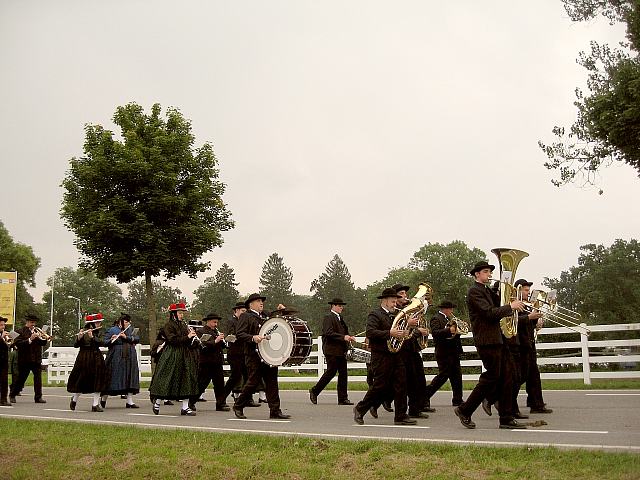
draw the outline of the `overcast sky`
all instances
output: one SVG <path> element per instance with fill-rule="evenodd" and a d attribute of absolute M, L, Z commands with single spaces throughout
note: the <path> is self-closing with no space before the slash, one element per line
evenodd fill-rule
<path fill-rule="evenodd" d="M 294 291 L 304 295 L 335 253 L 345 261 L 356 285 L 363 287 L 384 277 L 390 268 L 406 264 L 413 253 L 427 243 L 461 240 L 488 253 L 495 247 L 517 248 L 531 253 L 517 273 L 537 283 L 576 264 L 580 245 L 640 237 L 640 182 L 632 169 L 621 164 L 610 167 L 599 177 L 604 196 L 591 189 L 552 187 L 537 140 L 551 141 L 553 125 L 571 125 L 575 119 L 574 88 L 585 84 L 586 73 L 574 60 L 592 39 L 612 43 L 623 39 L 623 30 L 601 21 L 575 25 L 568 19 L 559 0 L 517 1 L 315 1 L 305 0 L 257 1 L 0 1 L 0 155 L 3 195 L 0 218 L 15 240 L 32 246 L 42 262 L 32 294 L 38 302 L 55 267 L 77 266 L 79 255 L 59 216 L 63 178 L 71 157 L 82 155 L 85 122 L 111 127 L 115 108 L 133 100 L 149 110 L 153 103 L 179 108 L 192 122 L 197 144 L 212 142 L 228 192 L 224 196 L 237 227 L 224 235 L 225 245 L 206 255 L 212 266 L 196 280 L 181 276 L 173 282 L 192 300 L 192 291 L 226 261 L 234 270 L 242 294 L 257 290 L 262 265 L 273 251 L 281 255 L 294 274 Z"/>

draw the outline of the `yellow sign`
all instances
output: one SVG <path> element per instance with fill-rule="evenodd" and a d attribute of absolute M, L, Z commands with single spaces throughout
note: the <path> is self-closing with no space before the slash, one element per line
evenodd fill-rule
<path fill-rule="evenodd" d="M 12 326 L 14 323 L 16 298 L 17 278 L 17 272 L 0 272 L 0 316 L 4 317 L 8 319 L 7 324 Z"/>

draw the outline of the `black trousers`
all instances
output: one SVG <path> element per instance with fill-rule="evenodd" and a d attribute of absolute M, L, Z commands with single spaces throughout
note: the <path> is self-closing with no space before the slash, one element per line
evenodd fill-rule
<path fill-rule="evenodd" d="M 327 369 L 314 387 L 310 388 L 315 395 L 319 395 L 333 378 L 337 373 L 338 377 L 337 391 L 338 402 L 342 402 L 348 400 L 348 395 L 347 391 L 348 379 L 347 361 L 345 356 L 326 355 Z"/>
<path fill-rule="evenodd" d="M 421 412 L 425 404 L 426 384 L 426 376 L 425 378 L 422 356 L 420 352 L 404 351 L 400 352 L 403 357 L 403 361 L 406 369 L 406 378 L 408 401 L 408 410 L 410 415 L 416 415 Z"/>
<path fill-rule="evenodd" d="M 527 355 L 527 362 L 528 370 L 525 378 L 527 395 L 527 406 L 534 408 L 542 408 L 546 405 L 543 398 L 540 372 L 537 363 L 537 350 L 534 348 L 528 350 Z"/>
<path fill-rule="evenodd" d="M 230 374 L 224 387 L 225 400 L 231 392 L 237 393 L 241 391 L 248 375 L 245 360 L 245 356 L 243 353 L 239 354 L 233 353 L 235 354 L 227 354 L 227 358 L 230 368 Z"/>
<path fill-rule="evenodd" d="M 198 382 L 200 395 L 204 393 L 210 382 L 212 381 L 217 405 L 222 405 L 226 403 L 225 386 L 224 380 L 223 365 L 216 363 L 200 363 L 198 369 Z"/>
<path fill-rule="evenodd" d="M 520 345 L 510 345 L 509 350 L 511 354 L 514 366 L 513 371 L 513 391 L 512 404 L 514 413 L 518 413 L 520 412 L 518 404 L 518 396 L 521 385 L 526 381 L 526 377 L 528 370 L 528 365 L 527 367 L 528 360 L 522 355 L 522 351 Z"/>
<path fill-rule="evenodd" d="M 463 392 L 462 374 L 460 360 L 458 353 L 454 352 L 447 355 L 436 356 L 436 361 L 438 365 L 438 374 L 433 378 L 431 382 L 426 388 L 426 393 L 425 397 L 428 401 L 449 379 L 452 389 L 452 404 L 458 405 L 462 402 Z"/>
<path fill-rule="evenodd" d="M 19 374 L 17 380 L 13 380 L 10 396 L 15 396 L 21 392 L 30 373 L 33 373 L 34 381 L 34 399 L 38 400 L 42 398 L 42 380 L 41 375 L 42 371 L 42 367 L 40 363 L 30 362 L 19 363 Z"/>
<path fill-rule="evenodd" d="M 395 408 L 394 412 L 396 421 L 402 420 L 406 417 L 407 405 L 406 380 L 406 369 L 404 363 L 400 354 L 372 351 L 371 367 L 373 375 L 373 384 L 368 390 L 364 397 L 356 406 L 357 411 L 364 414 L 373 406 L 377 408 L 388 396 L 389 387 L 393 387 Z"/>
<path fill-rule="evenodd" d="M 485 370 L 480 376 L 479 381 L 465 402 L 459 408 L 464 415 L 471 416 L 485 398 L 492 404 L 499 400 L 499 413 L 501 423 L 506 423 L 513 419 L 513 410 L 512 406 L 513 394 L 513 361 L 507 345 L 489 345 L 487 346 L 478 346 L 477 350 L 484 366 Z"/>
<path fill-rule="evenodd" d="M 257 352 L 252 352 L 245 355 L 245 359 L 248 375 L 247 380 L 239 396 L 235 402 L 235 407 L 239 408 L 243 408 L 252 400 L 252 396 L 260 387 L 263 381 L 264 383 L 267 400 L 271 413 L 280 411 L 280 402 L 278 382 L 278 368 L 270 366 L 262 362 Z"/>
<path fill-rule="evenodd" d="M 9 370 L 7 361 L 4 364 L 0 366 L 0 401 L 6 402 L 8 397 L 8 372 Z"/>

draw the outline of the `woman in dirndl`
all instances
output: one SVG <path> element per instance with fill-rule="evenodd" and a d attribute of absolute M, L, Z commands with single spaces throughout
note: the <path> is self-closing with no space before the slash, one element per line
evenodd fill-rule
<path fill-rule="evenodd" d="M 126 408 L 140 408 L 133 402 L 133 396 L 139 393 L 140 388 L 138 359 L 135 345 L 139 343 L 139 336 L 135 335 L 130 316 L 122 313 L 120 317 L 106 333 L 103 344 L 109 349 L 105 362 L 110 374 L 110 384 L 105 392 L 103 390 L 101 405 L 105 407 L 108 396 L 126 396 Z"/>
<path fill-rule="evenodd" d="M 183 319 L 186 308 L 184 303 L 171 304 L 169 309 L 170 313 L 169 321 L 163 327 L 166 342 L 157 364 L 149 389 L 150 395 L 153 399 L 153 413 L 159 415 L 161 400 L 182 400 L 181 415 L 195 416 L 196 412 L 188 405 L 199 397 L 197 370 L 197 350 L 200 344 L 197 340 L 195 331 L 187 325 Z"/>
<path fill-rule="evenodd" d="M 104 318 L 101 313 L 86 315 L 84 328 L 78 334 L 74 346 L 80 349 L 68 379 L 67 391 L 73 394 L 70 403 L 70 409 L 74 410 L 81 394 L 93 394 L 92 412 L 102 412 L 103 409 L 100 404 L 100 393 L 109 386 L 109 378 L 103 355 L 100 349 L 102 342 L 99 332 Z"/>

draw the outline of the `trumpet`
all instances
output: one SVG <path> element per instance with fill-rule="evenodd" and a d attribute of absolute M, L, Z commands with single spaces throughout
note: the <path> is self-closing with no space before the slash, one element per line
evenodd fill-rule
<path fill-rule="evenodd" d="M 36 326 L 35 328 L 34 326 L 34 333 L 36 333 L 39 339 L 49 342 L 52 338 L 52 336 L 47 334 L 46 331 L 43 330 Z"/>
<path fill-rule="evenodd" d="M 469 332 L 470 328 L 468 322 L 465 321 L 458 318 L 454 315 L 448 319 L 447 327 L 455 326 L 457 331 L 456 334 L 465 335 Z"/>

